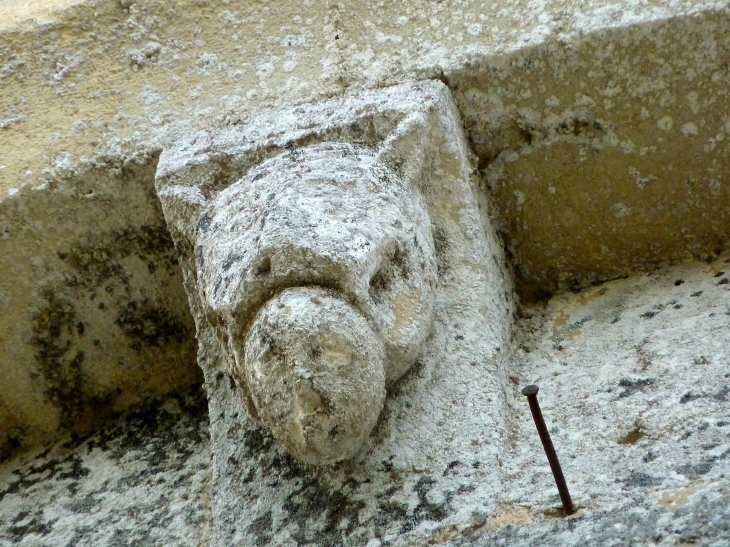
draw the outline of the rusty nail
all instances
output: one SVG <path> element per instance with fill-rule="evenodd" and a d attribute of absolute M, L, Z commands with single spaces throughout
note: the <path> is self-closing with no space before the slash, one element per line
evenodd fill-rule
<path fill-rule="evenodd" d="M 536 385 L 529 385 L 521 390 L 522 395 L 527 396 L 533 418 L 541 440 L 556 483 L 566 516 L 574 512 L 573 504 L 559 461 L 542 414 L 537 398 L 537 394 L 540 388 Z"/>

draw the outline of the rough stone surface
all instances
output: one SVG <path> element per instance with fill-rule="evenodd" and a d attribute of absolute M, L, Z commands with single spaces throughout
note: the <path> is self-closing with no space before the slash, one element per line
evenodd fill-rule
<path fill-rule="evenodd" d="M 24 449 L 65 431 L 84 432 L 108 415 L 174 390 L 185 390 L 202 381 L 195 359 L 194 325 L 187 303 L 178 260 L 153 187 L 156 156 L 141 154 L 122 163 L 112 159 L 70 173 L 40 189 L 27 188 L 0 199 L 0 379 L 0 459 L 19 448 Z"/>
<path fill-rule="evenodd" d="M 157 492 L 174 500 L 184 486 L 140 483 L 148 462 L 161 461 L 159 420 L 141 417 L 136 451 L 107 459 L 81 441 L 31 460 L 3 463 L 10 489 L 0 502 L 0 541 L 39 544 L 156 544 L 383 546 L 436 544 L 471 545 L 728 545 L 728 412 L 725 247 L 728 236 L 728 0 L 405 1 L 381 4 L 358 2 L 87 0 L 0 1 L 0 231 L 1 242 L 0 347 L 11 359 L 0 358 L 0 433 L 15 444 L 55 432 L 59 424 L 88 430 L 101 408 L 114 411 L 197 378 L 177 357 L 190 354 L 192 327 L 169 241 L 152 192 L 154 159 L 162 149 L 185 170 L 159 169 L 166 219 L 186 273 L 195 272 L 196 220 L 212 199 L 263 161 L 322 142 L 342 142 L 373 148 L 397 177 L 416 181 L 431 219 L 438 274 L 432 334 L 412 370 L 392 386 L 373 433 L 352 460 L 323 469 L 297 463 L 247 413 L 216 334 L 207 326 L 195 276 L 185 275 L 211 406 L 210 513 L 198 522 L 205 501 L 186 524 L 171 526 Z M 580 513 L 573 519 L 556 519 L 557 496 L 519 387 L 538 382 L 541 401 Z M 111 484 L 117 488 L 98 518 L 64 487 L 85 469 L 108 484 L 77 483 L 101 500 Z M 543 306 L 525 307 L 516 328 L 510 327 L 514 300 L 501 249 L 514 264 L 516 284 L 524 301 L 559 295 Z M 431 82 L 401 87 L 397 98 L 385 86 L 432 79 L 446 84 L 457 106 L 429 98 Z M 690 257 L 708 261 L 625 278 L 630 273 Z M 138 314 L 146 297 L 157 312 Z M 262 111 L 291 108 L 288 118 Z M 202 485 L 205 479 L 195 474 L 182 480 Z M 189 337 L 178 343 L 181 323 Z M 101 299 L 109 313 L 92 306 Z"/>
<path fill-rule="evenodd" d="M 471 164 L 458 117 L 445 86 L 434 81 L 376 91 L 356 97 L 257 117 L 245 126 L 199 134 L 161 154 L 156 183 L 168 224 L 183 254 L 182 265 L 198 328 L 199 360 L 205 373 L 210 406 L 213 461 L 212 508 L 212 545 L 334 545 L 341 543 L 361 546 L 378 537 L 388 537 L 402 544 L 438 535 L 442 529 L 471 527 L 471 505 L 492 508 L 495 500 L 467 483 L 479 477 L 490 484 L 502 484 L 500 461 L 505 418 L 504 393 L 507 380 L 505 369 L 514 300 L 501 249 L 488 224 L 484 223 Z M 438 276 L 434 293 L 433 330 L 411 372 L 392 387 L 376 427 L 354 459 L 322 468 L 299 464 L 270 435 L 248 416 L 246 401 L 230 375 L 227 352 L 207 318 L 196 283 L 197 267 L 193 253 L 202 211 L 231 185 L 264 159 L 316 143 L 347 140 L 369 147 L 380 161 L 420 193 L 431 222 Z"/>
<path fill-rule="evenodd" d="M 577 294 L 565 293 L 540 306 L 524 309 L 516 339 L 509 397 L 513 412 L 511 449 L 504 462 L 506 481 L 500 500 L 504 507 L 498 514 L 489 516 L 473 535 L 456 540 L 452 545 L 583 545 L 587 541 L 599 545 L 728 545 L 728 511 L 730 496 L 730 318 L 730 258 L 725 254 L 712 263 L 692 263 L 608 283 Z M 572 519 L 555 519 L 560 502 L 526 402 L 518 388 L 531 383 L 540 385 L 539 399 L 579 514 Z"/>
<path fill-rule="evenodd" d="M 31 6 L 39 2 L 1 1 L 9 16 L 0 23 L 0 76 L 4 92 L 0 97 L 0 187 L 5 191 L 25 183 L 34 185 L 65 151 L 76 159 L 91 157 L 111 141 L 133 143 L 154 140 L 160 131 L 178 133 L 236 119 L 264 109 L 320 100 L 415 79 L 448 77 L 452 71 L 478 65 L 486 58 L 502 58 L 521 49 L 536 48 L 549 51 L 564 44 L 567 49 L 596 33 L 665 21 L 677 32 L 662 43 L 693 43 L 682 34 L 681 22 L 702 13 L 724 15 L 728 0 L 565 0 L 506 1 L 502 0 L 435 2 L 424 0 L 378 3 L 344 0 L 331 2 L 277 0 L 257 1 L 180 0 L 173 3 L 163 0 L 41 0 L 46 6 L 60 8 L 54 11 Z M 645 61 L 643 50 L 609 40 L 605 55 L 626 60 L 626 66 Z M 593 94 L 568 74 L 546 83 L 550 94 Z M 632 90 L 624 87 L 610 98 L 617 104 L 634 99 Z M 618 79 L 625 65 L 610 65 Z M 509 83 L 494 92 L 509 92 Z M 520 85 L 520 92 L 539 92 Z M 22 13 L 34 18 L 21 23 Z"/>
<path fill-rule="evenodd" d="M 496 531 L 491 530 L 445 543 L 448 547 L 527 546 L 546 546 L 553 547 L 595 545 L 617 546 L 632 545 L 679 546 L 701 545 L 710 547 L 723 547 L 728 546 L 730 510 L 728 490 L 726 483 L 708 488 L 688 502 L 685 492 L 678 492 L 683 506 L 675 510 L 670 510 L 640 496 L 633 496 L 625 503 L 606 511 L 598 511 L 589 518 L 579 517 L 575 519 L 548 519 L 532 526 L 503 525 Z"/>
<path fill-rule="evenodd" d="M 219 193 L 193 222 L 197 225 L 195 247 L 196 280 L 205 318 L 219 337 L 224 351 L 229 354 L 230 370 L 249 405 L 252 416 L 266 424 L 292 453 L 307 463 L 332 463 L 352 456 L 370 432 L 382 408 L 384 390 L 403 375 L 420 354 L 431 327 L 437 270 L 429 218 L 417 191 L 380 162 L 373 150 L 340 143 L 324 143 L 281 154 L 252 169 L 246 176 Z M 283 289 L 309 286 L 326 288 L 330 294 L 321 296 L 289 291 L 269 299 Z"/>
<path fill-rule="evenodd" d="M 387 361 L 383 343 L 364 317 L 336 293 L 316 288 L 292 288 L 271 299 L 258 314 L 247 336 L 241 366 L 234 366 L 239 386 L 244 380 L 253 403 L 255 415 L 297 459 L 310 464 L 331 464 L 354 456 L 370 434 L 382 410 L 385 397 L 385 374 L 384 365 Z"/>
<path fill-rule="evenodd" d="M 730 12 L 725 6 L 688 17 L 674 17 L 648 22 L 632 17 L 616 3 L 600 3 L 605 14 L 623 21 L 617 26 L 590 25 L 591 32 L 578 39 L 550 41 L 497 58 L 489 57 L 446 73 L 479 163 L 499 229 L 515 267 L 517 288 L 524 300 L 543 299 L 559 289 L 583 287 L 671 261 L 713 258 L 725 248 L 730 235 L 730 181 L 728 177 L 730 117 L 730 73 L 725 64 L 730 54 Z"/>
<path fill-rule="evenodd" d="M 200 547 L 207 544 L 209 514 L 210 454 L 208 448 L 208 429 L 205 398 L 201 394 L 164 400 L 143 410 L 122 416 L 116 425 L 102 431 L 66 439 L 0 465 L 0 547 L 108 547 L 132 545 Z"/>
<path fill-rule="evenodd" d="M 417 357 L 430 330 L 437 268 L 429 218 L 417 189 L 411 187 L 380 162 L 373 150 L 341 143 L 324 143 L 286 152 L 255 167 L 243 178 L 219 193 L 204 210 L 197 221 L 196 255 L 197 281 L 206 313 L 215 324 L 224 324 L 229 348 L 241 344 L 254 313 L 277 291 L 284 288 L 310 285 L 325 287 L 337 292 L 359 309 L 382 339 L 386 352 L 385 371 L 389 385 L 400 378 Z"/>
<path fill-rule="evenodd" d="M 67 0 L 1 1 L 0 39 L 0 192 L 21 209 L 43 200 L 43 222 L 56 226 L 75 216 L 79 235 L 43 228 L 30 235 L 17 215 L 9 215 L 3 229 L 26 233 L 13 246 L 27 251 L 42 242 L 41 258 L 55 269 L 63 269 L 53 257 L 85 237 L 96 240 L 100 215 L 111 209 L 105 200 L 73 194 L 75 173 L 98 167 L 112 175 L 142 155 L 153 155 L 204 127 L 246 124 L 249 116 L 266 109 L 341 96 L 411 80 L 440 79 L 452 90 L 504 243 L 517 272 L 516 283 L 523 299 L 545 298 L 559 288 L 583 286 L 668 261 L 717 255 L 727 237 L 727 102 L 728 0 L 637 0 L 549 2 L 459 1 L 444 3 L 415 0 L 380 5 L 351 1 L 294 3 L 284 0 L 263 2 Z M 55 429 L 54 407 L 31 381 L 32 360 L 22 359 L 13 368 L 11 385 L 20 385 L 47 422 L 0 403 L 8 438 L 30 438 L 18 428 L 43 431 Z M 116 201 L 117 233 L 138 232 L 137 199 Z M 46 279 L 28 275 L 27 268 L 12 267 L 2 281 L 29 294 L 41 290 Z M 152 293 L 183 290 L 159 273 L 135 277 Z M 15 298 L 12 317 L 31 317 L 37 310 L 37 302 Z M 106 315 L 94 312 L 100 323 L 115 331 L 116 309 Z M 118 388 L 132 394 L 113 374 L 101 392 Z M 174 377 L 159 373 L 159 386 L 176 390 Z M 36 351 L 27 336 L 16 350 L 28 356 Z M 107 349 L 126 352 L 124 336 L 118 336 Z M 345 129 L 342 140 L 356 141 L 363 137 Z M 105 183 L 89 177 L 87 190 Z M 79 409 L 96 413 L 86 398 Z M 71 354 L 61 368 L 76 364 Z"/>
<path fill-rule="evenodd" d="M 365 539 L 347 536 L 348 509 L 345 502 L 355 483 L 333 492 L 310 467 L 285 467 L 287 476 L 296 470 L 301 490 L 290 502 L 289 508 L 300 507 L 302 520 L 311 511 L 333 527 L 310 536 L 281 534 L 274 516 L 239 521 L 258 531 L 262 545 L 371 546 L 442 544 L 456 547 L 498 545 L 650 545 L 663 546 L 700 545 L 724 547 L 729 536 L 730 454 L 730 400 L 727 343 L 729 262 L 723 257 L 712 263 L 694 263 L 613 282 L 576 294 L 563 294 L 544 305 L 524 309 L 515 329 L 515 365 L 507 398 L 513 411 L 507 425 L 513 432 L 500 459 L 506 474 L 495 482 L 465 453 L 445 466 L 446 477 L 458 475 L 461 486 L 498 503 L 476 503 L 463 509 L 472 525 L 461 529 L 438 525 L 458 496 L 440 498 L 429 480 L 420 480 L 410 504 L 380 503 L 372 515 L 376 538 Z M 135 540 L 158 544 L 205 545 L 206 509 L 209 475 L 205 416 L 197 405 L 175 400 L 147 413 L 135 414 L 113 430 L 81 438 L 0 466 L 0 535 L 8 545 L 66 545 L 77 534 L 78 545 L 116 545 Z M 559 518 L 559 501 L 520 387 L 532 381 L 540 384 L 540 401 L 579 513 L 572 519 Z M 269 478 L 271 495 L 287 458 L 263 430 L 251 429 L 246 445 L 260 460 L 236 476 L 243 482 Z M 419 523 L 431 536 L 407 542 L 398 528 L 387 534 L 387 522 L 399 522 L 399 515 L 407 517 L 404 530 Z M 404 471 L 383 462 L 393 488 L 403 479 Z M 176 524 L 162 529 L 154 524 L 162 513 Z"/>

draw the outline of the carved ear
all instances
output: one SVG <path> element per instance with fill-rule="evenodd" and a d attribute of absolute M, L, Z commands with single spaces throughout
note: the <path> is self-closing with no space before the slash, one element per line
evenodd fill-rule
<path fill-rule="evenodd" d="M 177 229 L 179 233 L 185 236 L 189 242 L 194 242 L 196 237 L 195 230 L 197 226 L 197 220 L 191 223 L 188 219 L 198 219 L 207 204 L 207 202 L 199 188 L 195 187 L 178 185 L 169 185 L 158 190 L 158 196 L 162 202 L 166 221 L 170 227 Z"/>
<path fill-rule="evenodd" d="M 423 113 L 417 112 L 406 117 L 398 126 L 396 130 L 383 141 L 376 154 L 377 160 L 390 168 L 404 180 L 412 184 L 420 178 L 424 165 L 426 151 L 428 147 L 427 143 L 430 131 L 429 125 Z"/>

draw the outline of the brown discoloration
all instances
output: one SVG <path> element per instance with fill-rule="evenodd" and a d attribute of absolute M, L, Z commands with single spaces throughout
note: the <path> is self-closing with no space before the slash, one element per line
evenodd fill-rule
<path fill-rule="evenodd" d="M 528 507 L 503 507 L 494 515 L 488 518 L 483 524 L 479 525 L 472 529 L 472 533 L 478 533 L 488 529 L 499 529 L 506 526 L 529 525 L 534 522 L 532 514 Z"/>
<path fill-rule="evenodd" d="M 674 511 L 688 504 L 689 502 L 689 497 L 696 492 L 706 486 L 706 482 L 700 479 L 696 479 L 691 481 L 684 487 L 680 489 L 672 491 L 664 492 L 659 499 L 659 503 L 667 509 L 671 511 Z"/>
<path fill-rule="evenodd" d="M 618 441 L 618 444 L 626 445 L 627 444 L 631 445 L 635 444 L 645 437 L 645 435 L 638 426 L 637 428 L 628 433 L 625 437 Z"/>

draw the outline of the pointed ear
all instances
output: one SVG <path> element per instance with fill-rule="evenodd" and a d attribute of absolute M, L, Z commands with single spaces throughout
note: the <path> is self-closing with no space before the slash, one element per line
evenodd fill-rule
<path fill-rule="evenodd" d="M 175 228 L 190 241 L 194 242 L 196 237 L 195 233 L 200 215 L 207 205 L 207 201 L 198 187 L 176 185 L 162 187 L 158 192 L 158 196 L 163 205 L 163 209 L 168 226 Z"/>
<path fill-rule="evenodd" d="M 384 140 L 377 152 L 377 160 L 390 168 L 404 180 L 412 184 L 416 183 L 420 178 L 424 167 L 426 150 L 429 148 L 427 144 L 430 132 L 430 125 L 423 113 L 417 112 L 406 117 L 398 126 L 395 131 Z"/>

